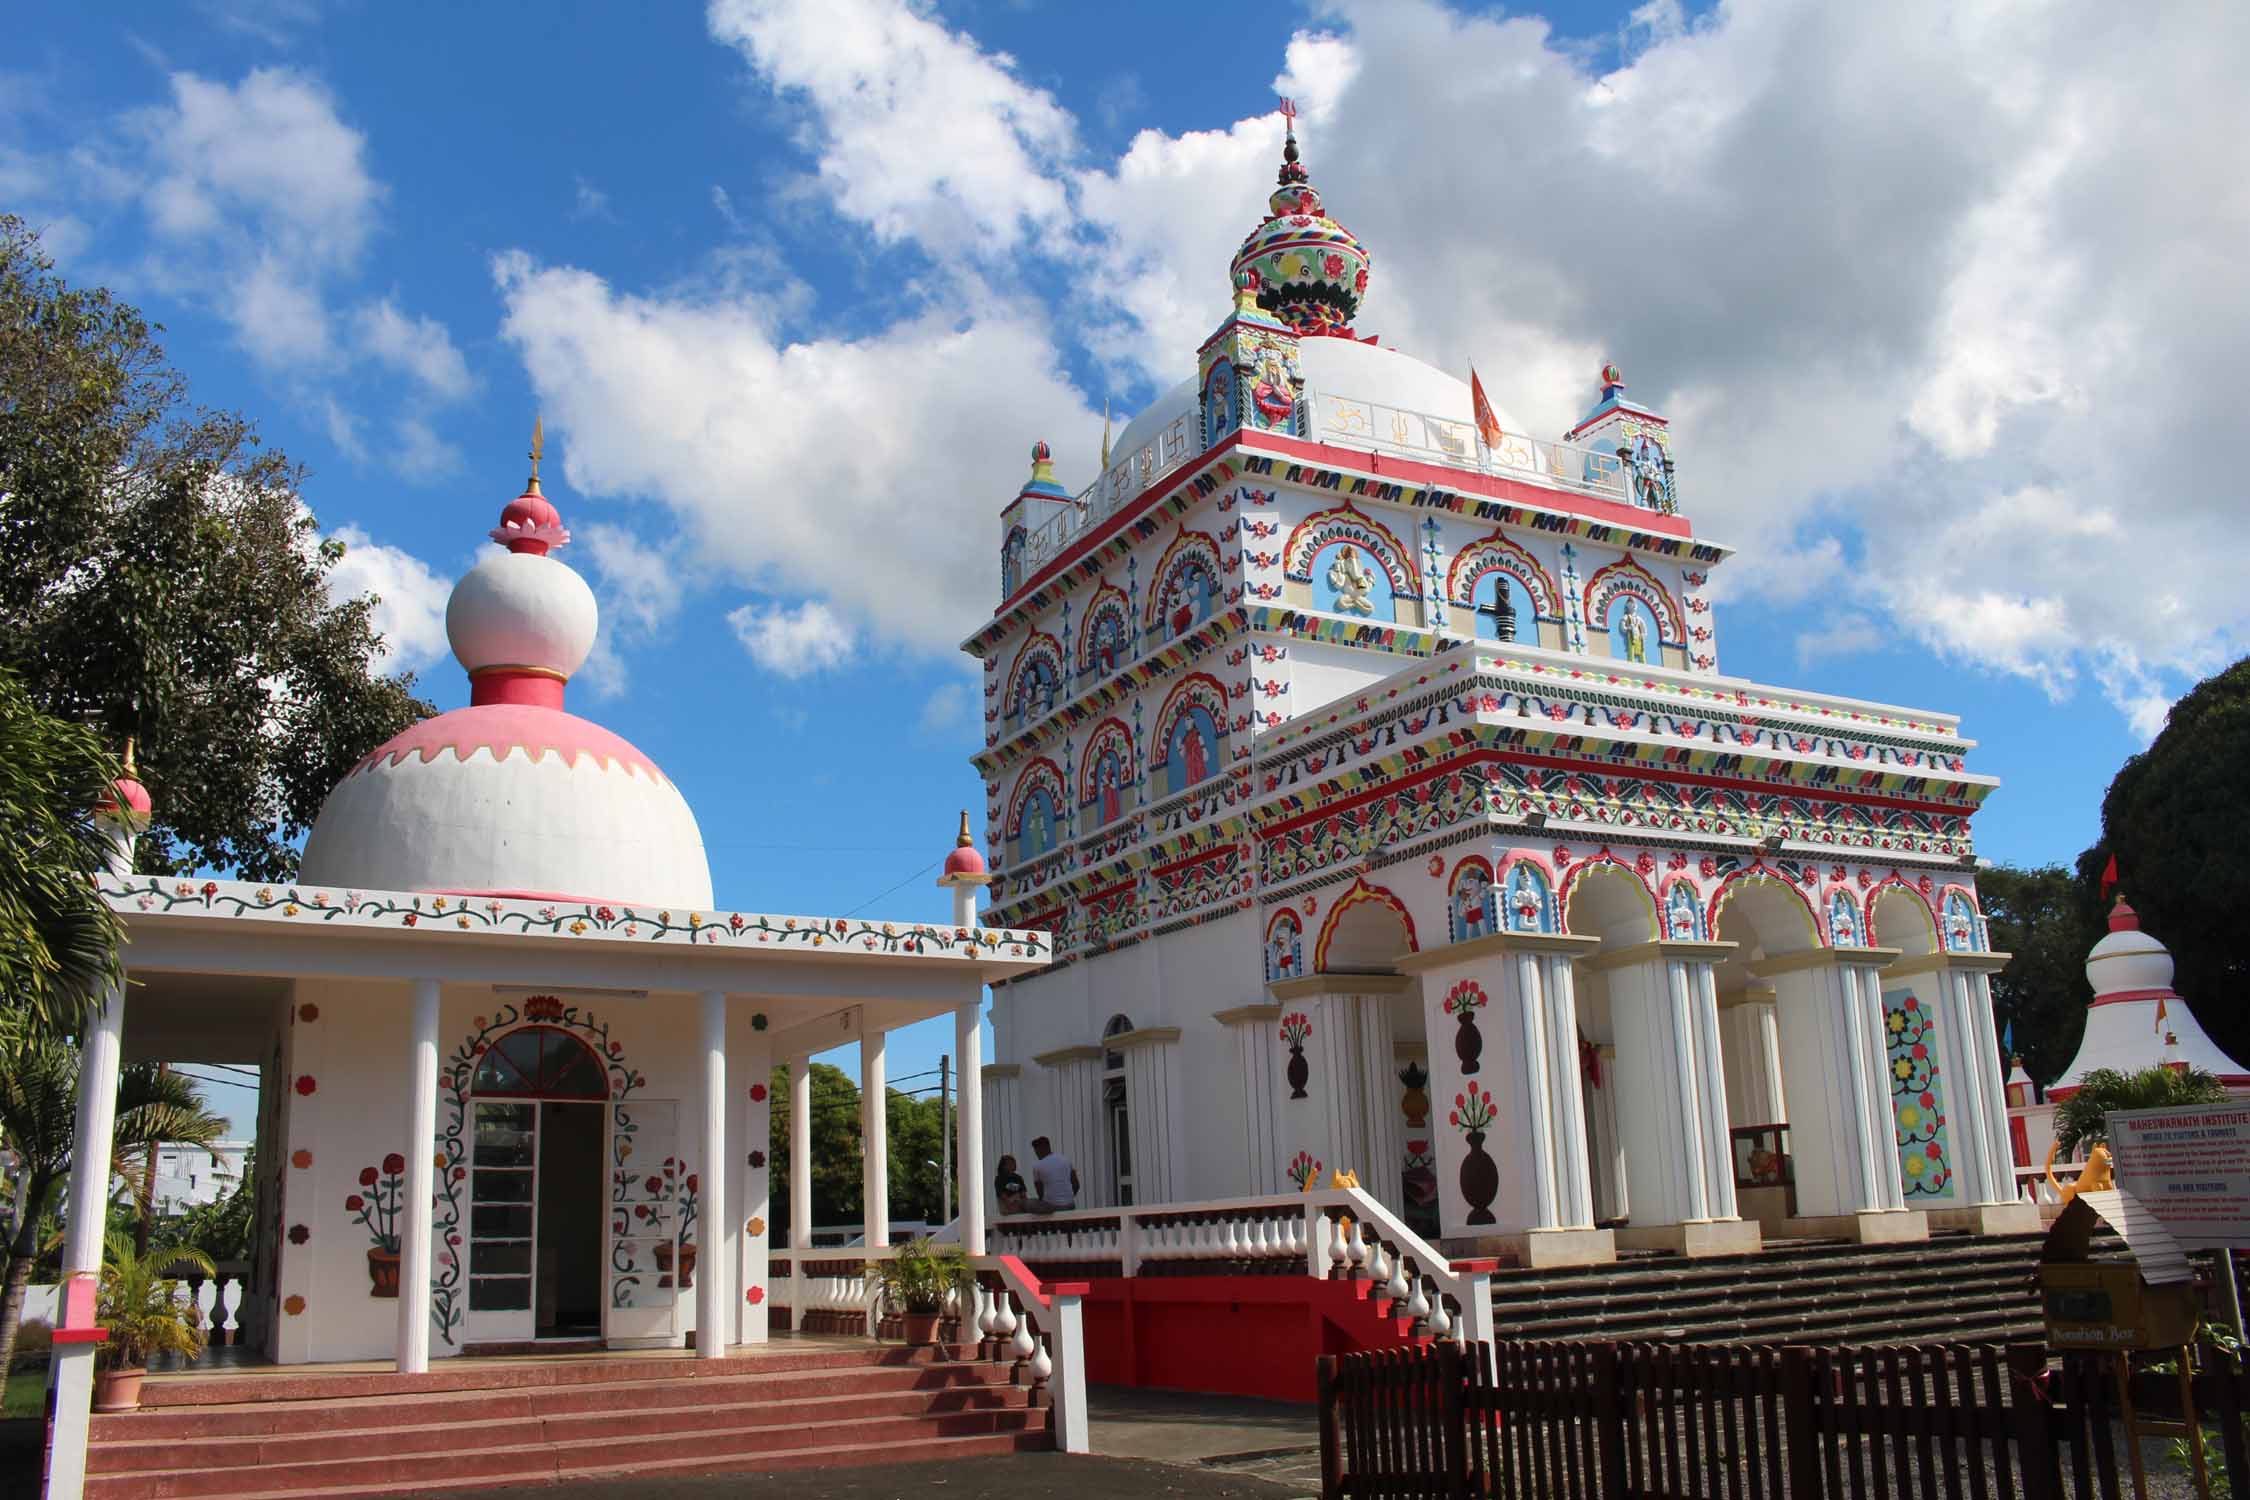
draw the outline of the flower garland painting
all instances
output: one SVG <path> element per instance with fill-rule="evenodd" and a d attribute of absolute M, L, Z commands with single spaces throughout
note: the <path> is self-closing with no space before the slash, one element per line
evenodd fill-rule
<path fill-rule="evenodd" d="M 1932 1009 L 1911 991 L 1891 991 L 1883 995 L 1885 1038 L 1905 1199 L 1949 1197 L 1952 1193 L 1952 1171 Z"/>

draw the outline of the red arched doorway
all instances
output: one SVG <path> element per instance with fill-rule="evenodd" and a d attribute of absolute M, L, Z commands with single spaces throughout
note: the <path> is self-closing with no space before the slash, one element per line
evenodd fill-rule
<path fill-rule="evenodd" d="M 599 1337 L 602 1331 L 605 1106 L 610 1094 L 608 1067 L 583 1039 L 563 1028 L 534 1024 L 516 1028 L 495 1039 L 479 1058 L 473 1079 L 474 1131 L 471 1143 L 468 1337 L 478 1341 Z"/>

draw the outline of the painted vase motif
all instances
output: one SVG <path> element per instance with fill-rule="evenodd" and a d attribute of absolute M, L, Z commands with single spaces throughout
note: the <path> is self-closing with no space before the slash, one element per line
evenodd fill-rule
<path fill-rule="evenodd" d="M 1470 1207 L 1465 1221 L 1472 1225 L 1488 1225 L 1497 1222 L 1489 1208 L 1499 1189 L 1499 1175 L 1496 1161 L 1482 1149 L 1485 1138 L 1483 1131 L 1470 1131 L 1465 1136 L 1469 1149 L 1460 1166 L 1459 1182 L 1464 1199 Z"/>
<path fill-rule="evenodd" d="M 1472 1082 L 1456 1098 L 1454 1107 L 1449 1113 L 1449 1125 L 1462 1131 L 1469 1150 L 1459 1168 L 1458 1183 L 1469 1210 L 1465 1221 L 1472 1226 L 1496 1223 L 1490 1207 L 1499 1190 L 1499 1175 L 1496 1161 L 1483 1149 L 1487 1129 L 1497 1116 L 1492 1094 Z"/>
<path fill-rule="evenodd" d="M 1454 1049 L 1463 1075 L 1472 1077 L 1478 1073 L 1483 1041 L 1476 1024 L 1477 1013 L 1489 1003 L 1486 993 L 1475 980 L 1465 979 L 1455 984 L 1446 996 L 1442 1008 L 1460 1023 L 1455 1039 Z"/>
<path fill-rule="evenodd" d="M 1306 1087 L 1310 1074 L 1309 1066 L 1302 1049 L 1312 1033 L 1310 1020 L 1303 1012 L 1293 1012 L 1283 1018 L 1279 1030 L 1280 1038 L 1289 1046 L 1290 1058 L 1286 1068 L 1286 1078 L 1292 1089 L 1289 1099 L 1296 1100 L 1309 1098 Z"/>
<path fill-rule="evenodd" d="M 1401 1108 L 1409 1128 L 1418 1130 L 1426 1128 L 1430 1102 L 1426 1089 L 1429 1079 L 1427 1071 L 1418 1064 L 1410 1063 L 1397 1075 L 1405 1090 L 1401 1100 Z"/>
<path fill-rule="evenodd" d="M 372 1285 L 371 1296 L 378 1298 L 395 1298 L 399 1297 L 400 1255 L 399 1251 L 371 1248 L 366 1252 Z"/>

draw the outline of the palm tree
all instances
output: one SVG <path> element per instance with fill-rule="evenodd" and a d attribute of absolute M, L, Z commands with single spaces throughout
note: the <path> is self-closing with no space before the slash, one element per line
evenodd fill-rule
<path fill-rule="evenodd" d="M 8 1241 L 4 1291 L 0 1291 L 0 1371 L 12 1358 L 27 1286 L 38 1255 L 40 1219 L 71 1167 L 80 1059 L 75 1046 L 57 1038 L 35 1035 L 0 1054 L 0 1140 L 17 1155 L 23 1207 Z M 113 1163 L 133 1164 L 162 1142 L 206 1146 L 225 1137 L 229 1122 L 208 1112 L 193 1080 L 150 1064 L 134 1064 L 121 1070 L 112 1145 Z"/>
<path fill-rule="evenodd" d="M 2114 1111 L 2180 1107 L 2224 1103 L 2230 1098 L 2227 1089 L 2213 1074 L 2191 1067 L 2177 1069 L 2159 1064 L 2129 1074 L 2116 1069 L 2094 1069 L 2085 1074 L 2075 1093 L 2058 1105 L 2054 1121 L 2056 1143 L 2062 1156 L 2073 1159 L 2081 1148 L 2108 1142 L 2105 1115 Z"/>
<path fill-rule="evenodd" d="M 65 1035 L 83 1025 L 105 985 L 120 978 L 118 946 L 122 925 L 90 881 L 109 859 L 110 839 L 93 812 L 118 772 L 91 729 L 40 713 L 12 673 L 0 669 L 0 839 L 12 857 L 0 863 L 0 1043 L 32 1034 Z"/>

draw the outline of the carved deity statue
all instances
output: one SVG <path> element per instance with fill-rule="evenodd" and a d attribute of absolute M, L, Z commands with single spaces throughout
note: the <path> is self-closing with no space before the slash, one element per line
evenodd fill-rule
<path fill-rule="evenodd" d="M 1340 550 L 1336 559 L 1327 572 L 1327 583 L 1335 591 L 1337 611 L 1362 615 L 1373 615 L 1374 609 L 1371 594 L 1376 582 L 1374 575 L 1359 558 L 1355 548 L 1347 543 Z"/>
<path fill-rule="evenodd" d="M 1625 660 L 1636 663 L 1645 663 L 1646 630 L 1638 610 L 1626 606 L 1620 624 L 1625 650 Z"/>

